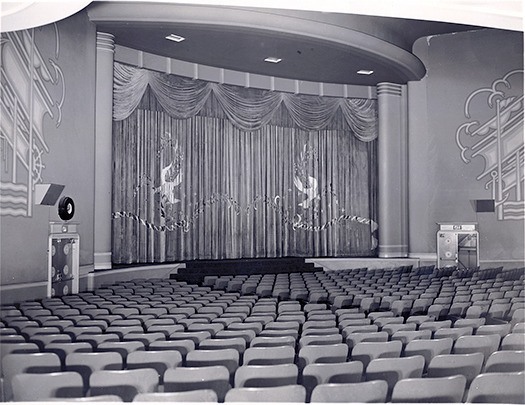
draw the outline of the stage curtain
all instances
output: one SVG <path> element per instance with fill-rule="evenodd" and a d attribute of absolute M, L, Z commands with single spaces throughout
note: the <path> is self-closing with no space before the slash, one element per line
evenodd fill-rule
<path fill-rule="evenodd" d="M 351 132 L 362 141 L 370 141 L 377 138 L 377 116 L 375 100 L 363 99 L 351 99 L 290 94 L 289 93 L 251 89 L 180 77 L 137 68 L 115 62 L 114 73 L 114 97 L 113 118 L 118 121 L 125 119 L 136 109 L 147 90 L 151 89 L 160 106 L 173 118 L 189 118 L 198 114 L 213 95 L 221 109 L 235 126 L 245 131 L 258 130 L 271 121 L 278 112 L 282 104 L 287 108 L 294 125 L 306 130 L 320 130 L 329 126 L 336 113 L 340 110 Z"/>
<path fill-rule="evenodd" d="M 371 117 L 376 117 L 373 100 L 352 100 L 292 95 L 276 92 L 239 88 L 155 73 L 122 65 L 121 72 L 115 74 L 113 224 L 113 262 L 118 263 L 155 263 L 184 260 L 271 257 L 329 257 L 374 256 L 377 245 L 376 202 L 376 123 L 370 124 Z M 167 85 L 152 84 L 152 77 L 159 78 Z"/>

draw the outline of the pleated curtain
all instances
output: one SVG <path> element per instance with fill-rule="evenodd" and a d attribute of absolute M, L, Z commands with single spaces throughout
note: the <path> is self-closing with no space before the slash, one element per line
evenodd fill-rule
<path fill-rule="evenodd" d="M 377 117 L 375 101 L 298 95 L 230 86 L 158 73 L 116 63 L 115 68 L 113 142 L 113 262 L 118 263 L 157 263 L 201 259 L 219 259 L 277 257 L 329 257 L 374 256 L 377 245 L 376 201 L 377 163 Z"/>

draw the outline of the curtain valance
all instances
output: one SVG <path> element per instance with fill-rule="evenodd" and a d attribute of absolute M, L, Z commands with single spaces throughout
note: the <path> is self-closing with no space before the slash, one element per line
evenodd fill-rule
<path fill-rule="evenodd" d="M 212 93 L 234 126 L 244 131 L 258 130 L 268 123 L 281 105 L 285 107 L 296 125 L 301 129 L 318 131 L 327 127 L 339 108 L 349 127 L 359 140 L 367 142 L 377 138 L 377 120 L 376 101 L 367 99 L 351 99 L 291 94 L 277 91 L 246 89 L 241 87 L 185 78 L 129 66 L 119 63 L 114 64 L 114 106 L 113 117 L 115 121 L 125 120 L 137 108 L 144 94 L 149 87 L 164 110 L 172 117 L 178 119 L 186 119 L 197 115 Z"/>

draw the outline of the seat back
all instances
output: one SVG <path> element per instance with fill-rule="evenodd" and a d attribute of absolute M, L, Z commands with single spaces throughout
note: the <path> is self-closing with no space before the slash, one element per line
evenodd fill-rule
<path fill-rule="evenodd" d="M 256 337 L 251 341 L 250 348 L 259 347 L 269 347 L 288 346 L 295 347 L 296 339 L 292 336 L 279 336 L 275 337 Z"/>
<path fill-rule="evenodd" d="M 501 344 L 501 350 L 525 350 L 525 333 L 510 333 L 503 337 Z"/>
<path fill-rule="evenodd" d="M 92 346 L 87 342 L 58 343 L 53 342 L 46 345 L 44 351 L 48 352 L 52 352 L 58 355 L 64 367 L 65 365 L 65 359 L 69 353 L 78 352 L 92 352 Z"/>
<path fill-rule="evenodd" d="M 156 370 L 161 382 L 164 374 L 167 369 L 178 367 L 182 365 L 182 356 L 180 352 L 175 350 L 167 351 L 136 351 L 129 354 L 127 358 L 127 369 L 152 368 Z"/>
<path fill-rule="evenodd" d="M 138 341 L 124 341 L 114 342 L 110 342 L 104 342 L 100 343 L 97 347 L 97 352 L 117 352 L 122 356 L 122 360 L 124 364 L 126 364 L 126 360 L 129 354 L 138 350 L 142 351 L 146 349 L 143 343 Z"/>
<path fill-rule="evenodd" d="M 271 387 L 297 384 L 298 376 L 298 367 L 294 364 L 280 364 L 278 365 L 244 365 L 238 368 L 235 374 L 234 381 L 234 387 Z"/>
<path fill-rule="evenodd" d="M 387 324 L 381 328 L 381 331 L 386 332 L 387 332 L 390 337 L 395 333 L 401 331 L 415 331 L 418 324 L 414 323 L 390 323 L 392 324 Z"/>
<path fill-rule="evenodd" d="M 409 342 L 406 346 L 404 352 L 405 356 L 422 355 L 425 359 L 425 372 L 433 357 L 440 354 L 450 354 L 452 349 L 453 342 L 452 338 L 442 338 L 444 339 L 420 340 L 414 340 Z"/>
<path fill-rule="evenodd" d="M 230 374 L 227 367 L 218 365 L 220 366 L 194 367 L 179 367 L 172 369 L 167 369 L 164 375 L 164 392 L 183 392 L 204 389 L 209 389 L 214 391 L 221 402 L 223 401 L 227 391 L 230 389 Z"/>
<path fill-rule="evenodd" d="M 89 386 L 89 380 L 92 373 L 101 370 L 121 370 L 123 366 L 122 356 L 116 352 L 74 352 L 67 355 L 65 361 L 65 369 L 68 371 L 73 371 L 77 372 L 82 376 L 85 388 L 86 390 Z"/>
<path fill-rule="evenodd" d="M 402 343 L 399 341 L 392 341 L 388 342 L 362 342 L 357 344 L 352 350 L 351 356 L 352 360 L 361 361 L 365 369 L 373 359 L 384 358 L 399 357 L 402 349 Z"/>
<path fill-rule="evenodd" d="M 299 341 L 299 348 L 309 345 L 324 345 L 337 344 L 342 342 L 343 338 L 341 334 L 337 333 L 336 334 L 318 335 L 310 335 L 302 336 Z"/>
<path fill-rule="evenodd" d="M 405 331 L 403 330 L 392 333 L 391 340 L 400 340 L 405 347 L 410 341 L 417 340 L 427 340 L 431 339 L 432 331 L 428 329 L 427 330 Z"/>
<path fill-rule="evenodd" d="M 363 364 L 358 361 L 349 361 L 351 362 L 331 363 L 329 364 L 317 363 L 306 365 L 302 373 L 301 380 L 301 384 L 306 388 L 307 394 L 307 401 L 310 401 L 311 393 L 315 386 L 320 384 L 337 383 L 352 383 L 361 382 L 363 373 Z"/>
<path fill-rule="evenodd" d="M 487 335 L 496 334 L 500 336 L 502 338 L 506 335 L 510 333 L 512 326 L 509 322 L 504 324 L 490 325 L 483 325 L 478 328 L 476 332 L 476 335 Z"/>
<path fill-rule="evenodd" d="M 453 339 L 455 342 L 458 338 L 462 336 L 473 335 L 473 327 L 470 326 L 458 327 L 455 326 L 451 328 L 440 328 L 434 332 L 434 338 L 437 339 L 449 337 Z"/>
<path fill-rule="evenodd" d="M 295 349 L 290 346 L 282 346 L 278 347 L 250 347 L 244 352 L 243 365 L 261 365 L 284 364 L 290 364 L 294 363 L 295 357 Z"/>
<path fill-rule="evenodd" d="M 126 402 L 130 402 L 139 393 L 156 392 L 159 382 L 158 373 L 154 369 L 144 368 L 146 369 L 126 370 L 99 370 L 92 373 L 89 382 L 89 394 L 95 396 L 100 395 L 116 395 Z"/>
<path fill-rule="evenodd" d="M 298 365 L 301 370 L 308 364 L 319 363 L 336 363 L 345 362 L 347 359 L 349 350 L 347 345 L 343 343 L 338 344 L 328 345 L 313 345 L 305 346 L 299 350 L 298 357 Z"/>
<path fill-rule="evenodd" d="M 37 353 L 40 351 L 38 345 L 34 343 L 26 342 L 7 343 L 1 340 L 0 349 L 0 365 L 1 365 L 5 356 L 9 354 L 16 353 Z M 0 377 L 3 376 L 3 366 L 0 372 Z"/>
<path fill-rule="evenodd" d="M 275 387 L 243 388 L 234 388 L 228 391 L 226 395 L 225 402 L 243 402 L 247 403 L 252 402 L 280 402 L 303 403 L 305 402 L 306 394 L 305 388 L 300 385 L 288 385 L 284 386 Z"/>
<path fill-rule="evenodd" d="M 59 357 L 53 353 L 13 353 L 5 355 L 2 362 L 2 367 L 4 378 L 4 400 L 9 401 L 13 398 L 12 381 L 15 375 L 25 373 L 32 374 L 56 372 L 61 371 L 61 363 Z"/>
<path fill-rule="evenodd" d="M 430 362 L 427 372 L 427 377 L 445 377 L 460 374 L 466 376 L 466 386 L 469 387 L 472 381 L 481 371 L 484 361 L 484 357 L 482 353 L 472 353 L 468 354 L 449 354 L 435 356 Z"/>
<path fill-rule="evenodd" d="M 14 401 L 40 401 L 48 399 L 59 398 L 80 397 L 84 395 L 84 388 L 81 375 L 75 372 L 52 372 L 54 373 L 36 374 L 28 374 L 24 373 L 15 375 L 12 380 L 13 398 Z"/>
<path fill-rule="evenodd" d="M 467 398 L 467 402 L 486 403 L 492 403 L 521 404 L 525 403 L 525 384 L 523 383 L 525 375 L 524 371 L 515 373 L 488 373 L 478 375 L 473 381 L 468 392 Z"/>
<path fill-rule="evenodd" d="M 351 383 L 329 384 L 321 384 L 316 386 L 312 391 L 311 400 L 312 403 L 318 402 L 331 403 L 346 403 L 350 401 L 360 403 L 375 402 L 379 403 L 386 402 L 388 386 L 387 382 L 379 379 L 374 381 Z"/>
<path fill-rule="evenodd" d="M 202 402 L 213 403 L 218 402 L 217 394 L 212 389 L 199 389 L 201 390 L 196 390 L 184 392 L 166 392 L 144 393 L 138 394 L 134 397 L 133 402 Z"/>
<path fill-rule="evenodd" d="M 203 341 L 199 344 L 199 349 L 203 350 L 226 349 L 234 349 L 241 354 L 246 350 L 246 340 L 240 337 L 234 338 L 212 339 L 207 339 Z"/>
<path fill-rule="evenodd" d="M 417 356 L 393 358 L 379 358 L 371 360 L 367 367 L 365 376 L 367 381 L 380 380 L 386 381 L 388 385 L 388 389 L 387 400 L 390 400 L 391 393 L 396 383 L 400 380 L 410 378 L 421 378 L 423 372 L 425 361 L 424 357 L 419 355 L 415 355 Z"/>
<path fill-rule="evenodd" d="M 156 341 L 151 343 L 148 349 L 154 351 L 161 351 L 165 350 L 169 351 L 174 350 L 178 351 L 181 355 L 184 360 L 187 354 L 187 353 L 195 349 L 195 344 L 193 340 L 187 339 L 186 340 L 182 340 Z"/>
<path fill-rule="evenodd" d="M 240 356 L 238 351 L 234 349 L 201 350 L 197 349 L 188 353 L 186 357 L 186 365 L 189 367 L 197 367 L 221 365 L 226 367 L 231 375 L 233 374 L 239 365 L 239 360 Z"/>
<path fill-rule="evenodd" d="M 394 387 L 391 401 L 394 403 L 405 402 L 403 403 L 420 402 L 438 402 L 457 403 L 462 402 L 466 385 L 466 377 L 462 375 L 455 375 L 455 376 L 439 378 L 424 378 L 404 379 L 399 381 Z"/>
<path fill-rule="evenodd" d="M 459 337 L 456 341 L 454 345 L 453 353 L 458 354 L 463 354 L 479 352 L 483 353 L 485 361 L 490 355 L 498 349 L 500 342 L 500 336 L 496 334 L 491 335 L 479 335 L 465 336 Z"/>
<path fill-rule="evenodd" d="M 520 372 L 525 371 L 525 351 L 522 350 L 518 351 L 504 350 L 506 351 L 497 351 L 491 354 L 487 360 L 484 367 L 483 371 L 484 373 L 505 372 Z"/>
<path fill-rule="evenodd" d="M 429 330 L 433 333 L 437 330 L 441 328 L 448 328 L 452 326 L 452 321 L 450 320 L 444 320 L 442 321 L 427 321 L 420 324 L 419 329 L 420 330 Z"/>

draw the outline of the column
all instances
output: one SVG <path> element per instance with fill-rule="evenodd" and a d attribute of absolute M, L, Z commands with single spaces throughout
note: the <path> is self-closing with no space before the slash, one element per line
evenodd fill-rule
<path fill-rule="evenodd" d="M 95 140 L 95 190 L 94 213 L 94 270 L 112 268 L 112 245 L 111 241 L 112 225 L 111 209 L 112 205 L 112 106 L 114 46 L 114 37 L 110 34 L 97 32 L 96 55 Z"/>
<path fill-rule="evenodd" d="M 408 149 L 407 141 L 408 137 L 407 98 L 406 86 L 389 83 L 379 83 L 377 87 L 379 132 L 378 141 L 378 208 L 379 238 L 378 255 L 382 258 L 408 257 Z"/>

